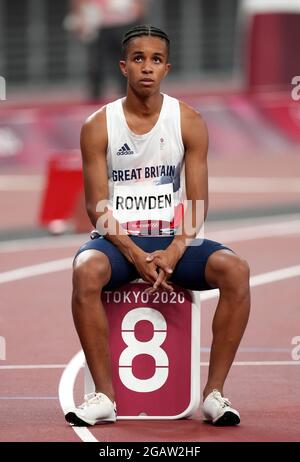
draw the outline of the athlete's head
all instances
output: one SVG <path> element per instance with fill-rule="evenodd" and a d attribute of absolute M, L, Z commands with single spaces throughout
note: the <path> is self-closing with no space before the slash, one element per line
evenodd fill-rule
<path fill-rule="evenodd" d="M 120 62 L 121 71 L 128 80 L 128 88 L 130 88 L 135 92 L 147 95 L 152 94 L 159 91 L 160 82 L 166 75 L 171 67 L 168 62 L 169 50 L 169 39 L 166 33 L 156 27 L 148 25 L 141 25 L 128 30 L 124 36 L 122 43 L 123 58 Z"/>
<path fill-rule="evenodd" d="M 163 40 L 165 43 L 167 54 L 167 60 L 168 60 L 170 48 L 170 41 L 168 36 L 165 32 L 158 28 L 154 26 L 150 25 L 138 25 L 128 30 L 123 37 L 122 44 L 122 55 L 123 59 L 126 59 L 127 55 L 128 46 L 131 41 L 136 38 L 145 36 L 148 37 L 157 37 Z"/>

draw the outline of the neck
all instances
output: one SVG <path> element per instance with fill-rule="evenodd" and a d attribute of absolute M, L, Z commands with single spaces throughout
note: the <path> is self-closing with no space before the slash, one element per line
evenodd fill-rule
<path fill-rule="evenodd" d="M 129 87 L 126 98 L 124 102 L 124 106 L 128 112 L 134 112 L 135 114 L 139 114 L 145 116 L 150 116 L 160 111 L 163 99 L 163 97 L 160 92 L 158 92 L 152 95 L 142 96 L 137 94 L 133 92 L 131 88 Z"/>

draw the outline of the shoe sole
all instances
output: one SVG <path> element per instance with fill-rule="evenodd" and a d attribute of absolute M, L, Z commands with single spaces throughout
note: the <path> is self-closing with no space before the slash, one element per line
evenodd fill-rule
<path fill-rule="evenodd" d="M 216 426 L 232 426 L 237 425 L 240 423 L 240 419 L 239 416 L 232 412 L 228 411 L 229 412 L 226 412 L 219 418 L 215 421 L 211 423 Z"/>
<path fill-rule="evenodd" d="M 114 423 L 115 421 L 115 419 L 108 419 L 99 421 L 91 422 L 87 422 L 81 419 L 73 412 L 70 412 L 65 415 L 65 419 L 66 421 L 74 426 L 82 427 L 85 426 L 92 426 L 97 424 L 108 423 Z"/>

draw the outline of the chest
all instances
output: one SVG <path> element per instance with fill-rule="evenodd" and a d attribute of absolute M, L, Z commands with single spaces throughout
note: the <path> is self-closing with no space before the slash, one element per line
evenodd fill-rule
<path fill-rule="evenodd" d="M 153 115 L 145 117 L 141 117 L 133 114 L 126 114 L 126 118 L 127 124 L 130 130 L 137 135 L 143 135 L 150 132 L 153 128 L 157 124 L 159 116 L 159 113 Z"/>

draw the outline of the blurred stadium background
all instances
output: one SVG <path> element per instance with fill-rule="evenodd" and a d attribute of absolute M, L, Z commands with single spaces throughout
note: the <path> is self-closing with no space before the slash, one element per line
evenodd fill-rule
<path fill-rule="evenodd" d="M 262 0 L 149 0 L 145 21 L 165 29 L 171 37 L 171 59 L 173 69 L 162 90 L 186 101 L 201 111 L 207 122 L 210 134 L 210 220 L 299 211 L 299 188 L 300 93 L 297 88 L 300 71 L 300 5 L 298 1 Z M 115 73 L 108 71 L 105 83 L 105 98 L 99 101 L 88 101 L 86 96 L 87 60 L 87 47 L 62 27 L 70 6 L 68 0 L 0 0 L 0 74 L 3 78 L 0 106 L 0 211 L 1 215 L 0 236 L 2 240 L 47 233 L 49 229 L 68 232 L 88 230 L 90 226 L 84 213 L 81 182 L 79 148 L 79 132 L 84 119 L 102 104 L 119 96 L 116 90 Z M 4 78 L 6 85 L 6 100 L 3 96 Z"/>
<path fill-rule="evenodd" d="M 28 103 L 28 91 L 36 98 L 38 91 L 47 91 L 48 95 L 44 93 L 40 97 L 45 101 L 50 94 L 57 99 L 79 99 L 83 95 L 87 56 L 85 47 L 62 27 L 69 8 L 70 0 L 53 1 L 49 0 L 1 0 L 0 5 L 1 74 L 6 76 L 11 91 L 10 98 L 25 99 Z M 230 0 L 226 2 L 219 0 L 208 1 L 202 0 L 150 0 L 146 20 L 150 23 L 167 30 L 172 41 L 172 60 L 174 68 L 169 80 L 191 79 L 224 78 L 232 77 L 238 0 Z"/>
<path fill-rule="evenodd" d="M 100 441 L 178 441 L 299 441 L 299 372 L 296 365 L 300 364 L 299 336 L 300 123 L 300 0 L 149 0 L 146 21 L 167 30 L 172 42 L 171 59 L 173 69 L 163 86 L 163 91 L 182 99 L 199 110 L 206 120 L 210 134 L 209 167 L 210 208 L 206 224 L 206 236 L 229 245 L 250 263 L 253 311 L 236 359 L 242 367 L 234 367 L 228 382 L 235 404 L 243 413 L 243 425 L 238 428 L 218 430 L 189 420 L 150 423 L 119 422 L 115 432 L 109 426 L 93 431 Z M 69 10 L 69 0 L 0 0 L 0 336 L 1 404 L 0 441 L 61 441 L 96 440 L 85 431 L 75 434 L 64 422 L 57 390 L 65 367 L 81 346 L 72 323 L 70 305 L 72 255 L 87 238 L 91 225 L 86 216 L 83 197 L 79 143 L 80 128 L 86 117 L 107 101 L 118 97 L 116 72 L 108 68 L 104 97 L 97 102 L 87 99 L 87 48 L 62 26 Z M 211 341 L 210 328 L 216 302 L 211 293 L 202 294 L 201 327 L 201 377 L 205 380 Z M 76 400 L 81 402 L 83 385 L 80 377 L 75 388 Z M 69 399 L 69 388 L 64 394 L 64 399 Z M 127 0 L 110 0 L 120 4 Z"/>

